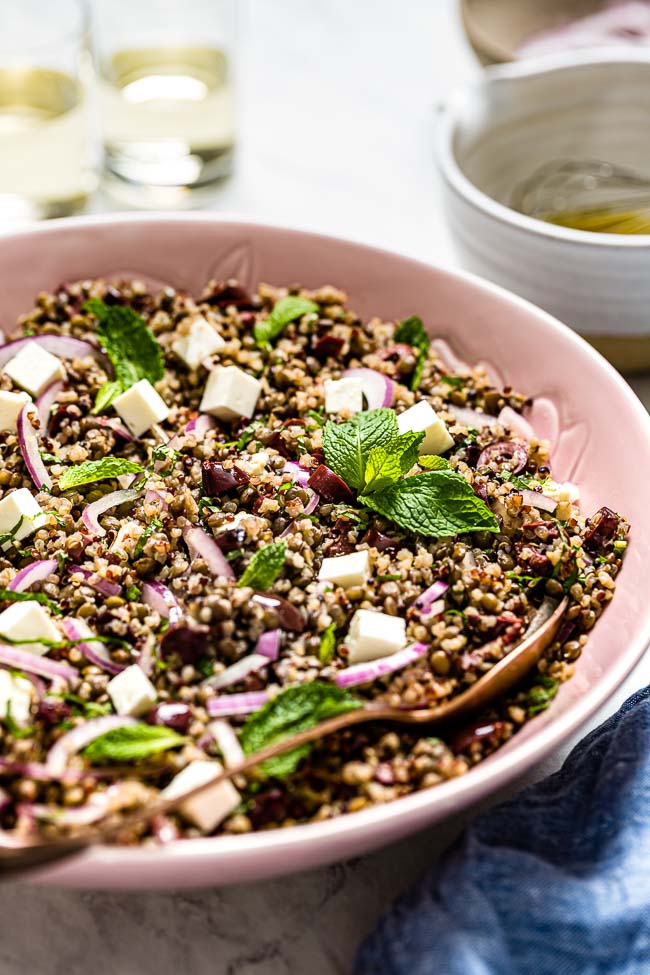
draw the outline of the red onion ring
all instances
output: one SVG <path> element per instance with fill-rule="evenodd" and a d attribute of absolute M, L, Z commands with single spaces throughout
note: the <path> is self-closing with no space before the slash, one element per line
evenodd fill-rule
<path fill-rule="evenodd" d="M 210 536 L 200 526 L 186 525 L 183 529 L 183 537 L 187 546 L 192 560 L 199 558 L 205 560 L 211 572 L 218 577 L 235 580 L 235 575 L 231 567 L 214 538 Z"/>
<path fill-rule="evenodd" d="M 499 412 L 498 419 L 501 425 L 511 430 L 517 435 L 528 441 L 535 439 L 535 433 L 529 422 L 519 413 L 507 405 Z"/>
<path fill-rule="evenodd" d="M 394 387 L 392 380 L 383 374 L 372 369 L 359 367 L 348 369 L 343 372 L 343 377 L 357 378 L 362 381 L 362 391 L 366 401 L 368 410 L 384 407 L 390 407 L 393 401 Z"/>
<path fill-rule="evenodd" d="M 210 414 L 199 414 L 188 422 L 185 428 L 186 433 L 193 433 L 198 441 L 202 439 L 209 430 L 216 427 L 216 421 Z"/>
<path fill-rule="evenodd" d="M 48 489 L 52 488 L 52 481 L 40 454 L 38 435 L 29 417 L 28 412 L 35 407 L 31 402 L 25 404 L 18 415 L 17 422 L 17 431 L 20 450 L 26 466 L 38 490 Z"/>
<path fill-rule="evenodd" d="M 528 451 L 523 445 L 510 441 L 499 441 L 488 446 L 482 451 L 477 460 L 477 468 L 488 467 L 492 461 L 498 463 L 497 469 L 507 471 L 515 475 L 523 471 L 528 462 Z M 515 464 L 510 467 L 505 467 L 506 461 L 511 461 Z"/>
<path fill-rule="evenodd" d="M 89 342 L 67 336 L 46 334 L 41 334 L 26 337 L 9 342 L 0 348 L 0 369 L 21 350 L 33 342 L 59 358 L 70 359 L 81 358 L 91 355 L 101 361 L 112 372 L 112 368 L 109 361 L 99 348 Z"/>
<path fill-rule="evenodd" d="M 419 659 L 429 648 L 427 644 L 421 643 L 415 643 L 388 656 L 372 661 L 353 665 L 339 672 L 334 679 L 337 686 L 344 688 L 354 686 L 372 681 L 409 665 Z"/>
<path fill-rule="evenodd" d="M 498 425 L 499 421 L 497 417 L 466 407 L 458 407 L 450 403 L 444 403 L 444 410 L 454 416 L 457 421 L 464 426 L 479 430 L 486 426 L 489 427 L 494 427 Z"/>
<path fill-rule="evenodd" d="M 437 580 L 422 593 L 413 603 L 413 607 L 421 612 L 425 612 L 430 608 L 432 604 L 446 593 L 449 588 L 449 584 L 441 580 Z"/>
<path fill-rule="evenodd" d="M 40 422 L 40 426 L 37 432 L 37 436 L 41 438 L 46 435 L 49 423 L 52 408 L 59 394 L 63 389 L 65 384 L 63 380 L 57 380 L 47 387 L 45 391 L 37 399 L 35 403 Z"/>
<path fill-rule="evenodd" d="M 245 760 L 245 755 L 237 736 L 233 728 L 226 720 L 219 719 L 212 722 L 208 727 L 208 731 L 220 750 L 224 760 L 224 764 L 226 768 L 231 768 L 235 767 Z"/>
<path fill-rule="evenodd" d="M 105 644 L 94 639 L 95 635 L 83 621 L 72 618 L 66 618 L 61 622 L 61 626 L 67 638 L 73 641 L 89 662 L 103 670 L 114 675 L 123 671 L 127 665 L 117 664 L 111 658 Z"/>
<path fill-rule="evenodd" d="M 46 768 L 52 776 L 60 776 L 64 774 L 70 758 L 79 752 L 98 737 L 112 730 L 138 724 L 137 720 L 131 717 L 114 715 L 107 715 L 97 718 L 91 719 L 73 728 L 58 739 L 47 754 L 46 761 Z"/>
<path fill-rule="evenodd" d="M 105 529 L 99 524 L 98 517 L 106 511 L 125 503 L 136 499 L 141 495 L 140 491 L 132 489 L 125 489 L 116 491 L 104 496 L 86 507 L 82 513 L 82 519 L 86 527 L 92 534 L 102 536 L 106 534 Z"/>
<path fill-rule="evenodd" d="M 103 578 L 97 573 L 83 567 L 75 565 L 68 566 L 70 575 L 78 575 L 82 577 L 84 583 L 104 595 L 109 596 L 117 596 L 122 592 L 122 588 L 119 584 L 113 583 Z"/>
<path fill-rule="evenodd" d="M 17 592 L 23 592 L 36 583 L 44 580 L 54 572 L 58 570 L 58 560 L 50 559 L 44 560 L 37 560 L 20 570 L 7 586 L 7 589 Z"/>
<path fill-rule="evenodd" d="M 282 473 L 289 473 L 291 476 L 293 481 L 304 487 L 307 485 L 311 475 L 311 471 L 297 463 L 292 461 L 287 461 L 282 469 Z"/>
<path fill-rule="evenodd" d="M 243 715 L 252 713 L 258 710 L 269 700 L 269 694 L 265 691 L 221 695 L 209 698 L 206 704 L 207 713 L 212 717 L 219 717 Z"/>
<path fill-rule="evenodd" d="M 50 679 L 58 678 L 70 682 L 79 676 L 78 670 L 68 664 L 42 656 L 11 646 L 0 644 L 0 663 L 5 665 Z"/>
<path fill-rule="evenodd" d="M 144 501 L 147 503 L 154 503 L 159 500 L 161 506 L 161 510 L 166 511 L 168 510 L 168 501 L 166 496 L 161 491 L 154 489 L 147 489 L 144 496 Z"/>
<path fill-rule="evenodd" d="M 520 492 L 525 505 L 536 507 L 540 510 L 553 514 L 557 507 L 557 502 L 543 494 L 532 490 L 525 489 Z"/>
<path fill-rule="evenodd" d="M 255 654 L 259 654 L 266 657 L 271 661 L 277 660 L 279 655 L 281 642 L 282 632 L 280 629 L 272 629 L 261 634 L 257 642 L 255 649 Z"/>
<path fill-rule="evenodd" d="M 86 418 L 91 420 L 98 425 L 110 428 L 114 434 L 129 442 L 133 442 L 136 439 L 119 419 L 115 418 L 109 418 L 101 416 L 91 416 Z"/>
<path fill-rule="evenodd" d="M 268 666 L 271 662 L 268 656 L 255 652 L 244 657 L 221 672 L 221 673 L 208 678 L 204 681 L 202 686 L 209 686 L 218 690 L 230 686 L 239 682 L 250 674 Z"/>
<path fill-rule="evenodd" d="M 177 626 L 181 621 L 183 614 L 182 609 L 177 599 L 167 586 L 157 581 L 146 581 L 142 587 L 142 601 L 151 608 L 158 612 L 161 617 L 169 620 L 170 626 Z"/>

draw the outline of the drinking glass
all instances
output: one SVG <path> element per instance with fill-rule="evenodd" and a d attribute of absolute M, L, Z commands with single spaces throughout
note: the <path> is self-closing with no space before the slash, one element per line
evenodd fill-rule
<path fill-rule="evenodd" d="M 54 3 L 45 3 L 41 0 L 3 0 L 0 4 L 0 223 L 19 222 L 36 218 L 64 216 L 82 209 L 96 184 L 96 158 L 88 126 L 87 98 L 90 64 L 86 44 L 86 25 L 83 6 L 76 0 L 58 0 Z"/>
<path fill-rule="evenodd" d="M 92 7 L 92 40 L 98 84 L 107 189 L 126 201 L 141 206 L 176 206 L 191 203 L 192 191 L 212 185 L 231 173 L 234 143 L 234 111 L 233 82 L 237 0 L 94 0 Z"/>

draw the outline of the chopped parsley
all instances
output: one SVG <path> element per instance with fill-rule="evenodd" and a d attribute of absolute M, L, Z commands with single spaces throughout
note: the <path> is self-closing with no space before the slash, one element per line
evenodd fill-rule
<path fill-rule="evenodd" d="M 0 588 L 0 602 L 8 602 L 35 601 L 47 607 L 50 611 L 56 615 L 61 615 L 62 612 L 58 605 L 44 593 L 20 592 L 4 588 Z"/>
<path fill-rule="evenodd" d="M 133 560 L 138 559 L 142 554 L 145 546 L 148 540 L 155 531 L 163 527 L 162 521 L 157 517 L 153 517 L 148 523 L 143 532 L 138 539 L 133 554 Z"/>
<path fill-rule="evenodd" d="M 541 675 L 537 680 L 536 684 L 528 691 L 525 704 L 528 719 L 547 709 L 559 690 L 559 682 L 547 675 Z"/>
<path fill-rule="evenodd" d="M 416 365 L 412 375 L 410 388 L 415 391 L 419 388 L 430 344 L 430 339 L 419 316 L 412 316 L 401 322 L 394 334 L 395 341 L 409 345 L 417 351 Z"/>
<path fill-rule="evenodd" d="M 333 658 L 336 648 L 336 623 L 331 623 L 323 633 L 320 643 L 318 655 L 321 663 L 328 665 Z"/>

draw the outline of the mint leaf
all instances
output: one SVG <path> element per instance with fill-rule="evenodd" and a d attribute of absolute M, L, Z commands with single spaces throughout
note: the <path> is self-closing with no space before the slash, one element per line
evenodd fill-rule
<path fill-rule="evenodd" d="M 158 517 L 153 517 L 146 526 L 144 531 L 139 537 L 133 552 L 133 561 L 137 560 L 142 554 L 146 543 L 154 531 L 163 527 L 162 521 Z"/>
<path fill-rule="evenodd" d="M 102 480 L 112 478 L 126 474 L 145 474 L 145 469 L 138 463 L 115 457 L 106 457 L 100 460 L 85 462 L 66 469 L 59 479 L 58 485 L 61 490 L 65 490 Z"/>
<path fill-rule="evenodd" d="M 303 730 L 313 727 L 326 719 L 358 708 L 363 703 L 359 699 L 335 685 L 320 681 L 289 688 L 281 692 L 248 718 L 241 731 L 240 742 L 246 755 L 251 755 L 263 748 Z M 279 778 L 285 777 L 293 772 L 302 758 L 309 754 L 312 745 L 306 744 L 267 761 L 260 767 L 266 774 Z"/>
<path fill-rule="evenodd" d="M 110 730 L 97 738 L 86 747 L 82 754 L 92 764 L 118 764 L 124 762 L 136 761 L 172 748 L 176 748 L 185 743 L 188 739 L 169 728 L 154 725 L 136 724 Z"/>
<path fill-rule="evenodd" d="M 107 305 L 101 299 L 91 298 L 83 305 L 83 310 L 96 316 L 100 323 L 96 333 L 115 370 L 115 379 L 107 381 L 98 392 L 92 413 L 98 413 L 107 408 L 114 399 L 141 379 L 146 379 L 154 385 L 164 377 L 164 359 L 161 347 L 142 317 L 129 306 Z"/>
<path fill-rule="evenodd" d="M 386 446 L 399 437 L 399 432 L 396 415 L 392 409 L 380 408 L 356 414 L 352 419 L 341 424 L 328 421 L 323 430 L 323 445 L 327 465 L 333 470 L 351 487 L 359 491 L 365 486 L 365 469 L 367 457 L 373 448 Z"/>
<path fill-rule="evenodd" d="M 410 388 L 415 391 L 419 387 L 430 344 L 429 336 L 419 316 L 412 316 L 401 322 L 394 334 L 395 341 L 404 343 L 416 349 L 418 354 L 414 371 L 411 380 Z"/>
<path fill-rule="evenodd" d="M 336 638 L 335 634 L 336 628 L 336 623 L 331 623 L 324 632 L 321 638 L 318 655 L 322 664 L 329 664 L 333 658 L 336 648 Z"/>
<path fill-rule="evenodd" d="M 286 542 L 273 542 L 255 552 L 237 585 L 241 587 L 248 586 L 260 590 L 266 590 L 274 583 L 282 571 L 285 562 Z"/>
<path fill-rule="evenodd" d="M 423 455 L 418 458 L 419 465 L 427 470 L 451 470 L 451 466 L 448 460 L 437 455 Z"/>
<path fill-rule="evenodd" d="M 364 475 L 365 483 L 363 494 L 380 491 L 397 481 L 412 468 L 418 459 L 418 449 L 424 438 L 424 432 L 408 432 L 391 441 L 384 447 L 376 447 L 369 451 Z"/>
<path fill-rule="evenodd" d="M 499 532 L 498 522 L 486 504 L 475 495 L 471 487 L 461 475 L 448 471 L 438 470 L 408 477 L 378 493 L 374 493 L 359 499 L 371 509 L 388 518 L 404 529 L 429 537 L 437 538 L 475 531 Z"/>
<path fill-rule="evenodd" d="M 267 318 L 257 322 L 254 327 L 254 334 L 255 340 L 259 346 L 266 346 L 281 333 L 288 324 L 306 314 L 319 312 L 319 307 L 315 302 L 298 296 L 288 296 L 278 301 Z"/>
<path fill-rule="evenodd" d="M 531 688 L 527 695 L 525 704 L 528 718 L 532 717 L 548 708 L 552 700 L 557 694 L 559 687 L 559 681 L 546 675 L 541 675 L 537 681 L 536 685 Z"/>
<path fill-rule="evenodd" d="M 56 615 L 61 615 L 62 611 L 53 600 L 43 593 L 21 592 L 4 588 L 0 588 L 0 601 L 14 602 L 23 601 L 35 601 L 47 607 Z"/>

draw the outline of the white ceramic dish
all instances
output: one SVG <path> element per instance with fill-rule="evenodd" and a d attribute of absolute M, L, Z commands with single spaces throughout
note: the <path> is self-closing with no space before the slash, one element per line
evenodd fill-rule
<path fill-rule="evenodd" d="M 520 214 L 509 207 L 513 191 L 542 164 L 556 159 L 579 158 L 603 159 L 650 175 L 650 55 L 600 52 L 572 53 L 488 68 L 479 80 L 452 96 L 440 129 L 439 152 L 449 224 L 465 266 L 531 300 L 594 340 L 618 339 L 635 351 L 650 335 L 650 237 L 587 233 L 548 224 Z M 634 360 L 617 364 L 632 367 L 642 364 Z"/>

